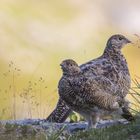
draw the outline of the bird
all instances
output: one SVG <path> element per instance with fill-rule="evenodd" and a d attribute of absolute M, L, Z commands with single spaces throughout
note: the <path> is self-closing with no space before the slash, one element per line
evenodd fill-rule
<path fill-rule="evenodd" d="M 117 96 L 116 96 L 109 94 L 107 88 L 102 87 L 98 81 L 103 80 L 106 85 L 111 83 L 110 82 L 104 78 L 105 79 L 100 79 L 103 77 L 92 76 L 91 78 L 90 75 L 82 73 L 82 71 L 78 65 L 75 61 L 71 59 L 67 59 L 62 62 L 61 65 L 63 73 L 62 77 L 59 82 L 58 87 L 59 94 L 61 99 L 63 99 L 71 109 L 77 112 L 85 117 L 88 122 L 88 128 L 96 128 L 96 127 L 98 120 L 99 122 L 101 111 L 103 115 L 104 110 L 105 111 L 111 112 L 115 110 L 119 110 L 119 104 L 118 102 L 120 98 Z"/>
<path fill-rule="evenodd" d="M 125 98 L 129 91 L 131 84 L 131 79 L 128 67 L 127 62 L 124 56 L 121 51 L 121 49 L 127 44 L 132 42 L 129 40 L 124 36 L 120 34 L 114 34 L 116 35 L 112 35 L 107 41 L 103 54 L 99 57 L 95 59 L 89 61 L 79 66 L 85 75 L 87 74 L 91 76 L 97 77 L 103 77 L 107 79 L 108 79 L 108 81 L 114 85 L 115 85 L 115 92 L 109 92 L 113 95 L 117 95 L 122 98 Z M 57 105 L 53 112 L 52 112 L 48 118 L 46 118 L 46 121 L 53 122 L 55 122 L 55 120 L 57 120 L 59 112 L 61 112 L 59 121 L 57 121 L 58 123 L 62 123 L 66 120 L 69 115 L 73 110 L 69 107 L 65 101 L 60 97 Z M 134 119 L 133 115 L 129 112 L 128 105 L 122 107 L 123 112 L 122 116 L 129 121 L 133 121 Z M 106 88 L 106 87 L 112 91 L 112 86 L 108 85 L 107 87 L 102 80 L 99 80 L 100 84 Z M 63 107 L 63 110 L 61 110 L 61 103 Z M 124 104 L 126 103 L 121 103 Z M 49 119 L 52 118 L 54 119 Z"/>
<path fill-rule="evenodd" d="M 65 103 L 65 101 L 60 98 L 59 99 L 55 109 L 54 110 L 47 118 L 48 119 L 44 120 L 46 122 L 47 120 L 47 122 L 60 123 L 64 122 L 68 116 L 69 116 L 72 111 L 69 106 Z"/>

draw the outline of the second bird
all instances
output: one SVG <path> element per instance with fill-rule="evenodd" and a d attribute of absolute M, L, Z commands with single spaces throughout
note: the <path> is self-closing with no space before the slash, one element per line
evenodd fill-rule
<path fill-rule="evenodd" d="M 106 92 L 111 92 L 107 89 L 109 88 L 104 88 L 104 86 L 100 85 L 99 81 L 102 81 L 107 84 L 105 85 L 112 84 L 106 79 L 101 78 L 103 77 L 94 76 L 90 77 L 90 75 L 86 74 L 85 75 L 75 61 L 69 59 L 62 62 L 61 65 L 63 71 L 63 75 L 60 81 L 59 82 L 59 87 L 58 85 L 59 90 L 59 94 L 60 96 L 67 104 L 71 109 L 79 113 L 83 116 L 85 117 L 85 118 L 88 122 L 88 128 L 95 128 L 98 121 L 103 112 L 111 112 L 119 109 L 119 105 L 117 101 L 121 100 L 120 99 L 118 96 L 114 96 Z"/>

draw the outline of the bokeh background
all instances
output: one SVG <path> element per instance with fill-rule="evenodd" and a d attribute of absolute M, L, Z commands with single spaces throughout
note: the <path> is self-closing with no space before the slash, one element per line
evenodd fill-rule
<path fill-rule="evenodd" d="M 140 34 L 140 0 L 119 0 L 115 1 L 109 0 L 54 0 L 0 0 L 0 119 L 11 119 L 34 118 L 45 118 L 48 116 L 55 106 L 58 98 L 57 89 L 57 85 L 61 75 L 61 70 L 59 65 L 63 59 L 70 58 L 74 59 L 80 64 L 84 63 L 99 56 L 103 53 L 107 39 L 113 34 L 119 33 L 125 35 L 130 39 L 135 40 L 136 38 L 133 34 Z M 131 75 L 134 79 L 140 76 L 140 48 L 129 45 L 124 48 L 123 52 L 127 59 Z"/>

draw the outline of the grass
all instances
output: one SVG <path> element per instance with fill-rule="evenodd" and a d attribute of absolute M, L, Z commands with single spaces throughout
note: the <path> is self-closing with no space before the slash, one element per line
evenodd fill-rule
<path fill-rule="evenodd" d="M 79 131 L 72 134 L 68 133 L 65 132 L 64 128 L 56 132 L 46 132 L 44 129 L 35 127 L 36 126 L 26 125 L 6 124 L 4 125 L 0 124 L 0 140 L 8 140 L 6 139 L 15 140 L 62 140 L 60 139 L 67 140 L 140 140 L 140 118 L 136 118 L 138 119 L 134 122 L 126 125 L 120 124 L 121 125 L 112 126 L 107 128 L 97 129 L 93 129 L 86 131 Z"/>
<path fill-rule="evenodd" d="M 1 104 L 0 113 L 0 119 L 11 119 L 15 120 L 19 118 L 18 115 L 21 113 L 18 111 L 22 110 L 22 111 L 26 110 L 27 113 L 24 115 L 25 112 L 21 112 L 24 116 L 21 117 L 23 118 L 33 118 L 35 115 L 36 113 L 36 117 L 41 118 L 43 118 L 47 116 L 45 113 L 48 108 L 45 107 L 45 105 L 41 102 L 45 101 L 42 99 L 44 98 L 43 93 L 46 92 L 47 87 L 46 84 L 45 78 L 41 77 L 38 78 L 40 79 L 33 79 L 31 78 L 26 80 L 28 81 L 23 81 L 22 76 L 21 78 L 22 73 L 21 69 L 18 68 L 15 63 L 11 61 L 8 65 L 8 70 L 2 74 L 4 81 L 7 81 L 6 86 L 7 87 L 1 86 L 0 92 L 1 94 L 1 101 L 0 106 Z M 21 83 L 24 82 L 24 86 L 20 87 L 19 84 L 20 83 Z M 44 106 L 45 108 L 45 110 L 44 111 Z M 20 110 L 19 108 L 20 106 Z"/>
<path fill-rule="evenodd" d="M 37 140 L 41 139 L 39 140 L 45 140 L 46 138 L 46 134 L 45 136 L 44 130 L 40 129 L 36 129 L 33 127 L 29 125 L 25 125 L 21 126 L 23 125 L 10 124 L 6 124 L 4 125 L 0 124 L 0 140 Z"/>
<path fill-rule="evenodd" d="M 79 132 L 77 133 L 66 137 L 66 139 L 73 140 L 81 140 L 79 139 L 84 140 L 130 140 L 134 139 L 136 140 L 140 139 L 140 120 L 132 124 L 126 125 L 122 125 L 114 126 L 107 128 L 100 129 L 87 131 L 83 132 Z"/>

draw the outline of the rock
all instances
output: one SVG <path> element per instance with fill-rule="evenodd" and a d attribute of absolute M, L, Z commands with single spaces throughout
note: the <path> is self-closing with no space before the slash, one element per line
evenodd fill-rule
<path fill-rule="evenodd" d="M 41 129 L 45 130 L 47 134 L 51 134 L 55 132 L 61 131 L 61 130 L 66 133 L 72 133 L 80 130 L 84 130 L 87 126 L 87 122 L 70 123 L 69 122 L 61 123 L 54 123 L 44 122 L 44 120 L 38 119 L 26 119 L 24 120 L 12 120 L 0 121 L 0 123 L 4 125 L 8 124 L 15 125 L 20 125 L 24 126 L 25 125 L 29 125 L 35 128 L 36 129 Z M 128 124 L 129 122 L 123 119 L 118 119 L 120 120 L 103 120 L 98 123 L 97 128 L 103 128 L 108 127 L 113 125 L 124 124 Z"/>

